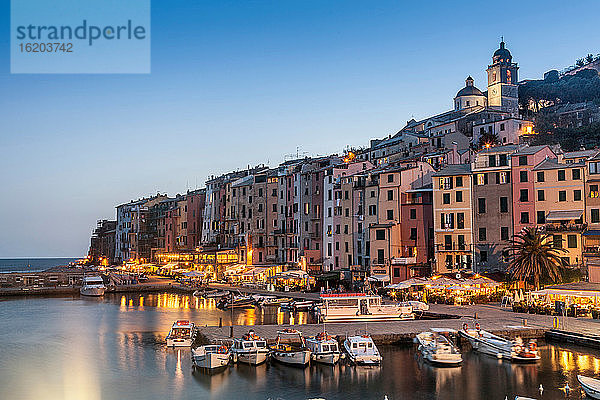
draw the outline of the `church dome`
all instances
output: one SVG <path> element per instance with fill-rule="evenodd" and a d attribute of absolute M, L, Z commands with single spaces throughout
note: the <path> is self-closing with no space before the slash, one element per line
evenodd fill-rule
<path fill-rule="evenodd" d="M 493 55 L 493 61 L 495 62 L 502 61 L 507 62 L 511 62 L 512 56 L 509 50 L 505 48 L 505 44 L 504 41 L 501 41 L 500 46 L 500 48 L 495 51 Z"/>
<path fill-rule="evenodd" d="M 455 97 L 472 96 L 484 96 L 484 95 L 479 89 L 475 87 L 473 83 L 474 83 L 473 79 L 470 75 L 466 80 L 466 86 L 460 90 L 458 92 Z"/>

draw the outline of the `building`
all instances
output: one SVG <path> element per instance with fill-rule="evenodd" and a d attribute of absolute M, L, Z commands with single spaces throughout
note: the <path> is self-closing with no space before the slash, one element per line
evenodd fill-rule
<path fill-rule="evenodd" d="M 585 165 L 584 171 L 585 183 L 585 219 L 587 222 L 587 230 L 583 233 L 584 247 L 583 255 L 584 261 L 584 270 L 588 277 L 589 282 L 600 283 L 600 180 L 600 151 L 589 157 L 584 161 Z"/>
<path fill-rule="evenodd" d="M 491 65 L 487 67 L 488 79 L 488 106 L 510 114 L 511 117 L 519 117 L 518 94 L 518 68 L 517 64 L 512 62 L 512 56 L 509 50 L 505 48 L 505 42 L 501 41 L 499 49 L 494 52 Z"/>
<path fill-rule="evenodd" d="M 114 263 L 115 255 L 116 226 L 118 222 L 109 220 L 98 220 L 95 228 L 92 234 L 88 255 L 92 262 L 104 262 L 108 264 Z"/>

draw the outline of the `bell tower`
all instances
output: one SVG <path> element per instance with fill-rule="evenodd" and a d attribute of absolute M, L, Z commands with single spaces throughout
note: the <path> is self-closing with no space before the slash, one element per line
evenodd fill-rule
<path fill-rule="evenodd" d="M 518 103 L 518 68 L 517 64 L 512 62 L 512 56 L 508 49 L 506 49 L 504 41 L 502 40 L 499 47 L 493 55 L 492 64 L 488 66 L 487 70 L 488 76 L 488 107 L 507 112 L 514 116 L 518 117 L 519 112 Z"/>

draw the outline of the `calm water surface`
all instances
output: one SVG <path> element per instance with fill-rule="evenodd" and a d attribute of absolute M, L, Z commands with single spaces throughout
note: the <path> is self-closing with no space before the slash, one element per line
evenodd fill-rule
<path fill-rule="evenodd" d="M 37 272 L 45 270 L 52 267 L 69 265 L 68 264 L 77 260 L 76 258 L 30 258 L 4 259 L 0 258 L 0 273 L 9 272 Z"/>
<path fill-rule="evenodd" d="M 434 368 L 420 361 L 414 348 L 381 347 L 384 361 L 380 368 L 314 366 L 301 370 L 276 364 L 253 367 L 237 365 L 214 377 L 192 372 L 189 349 L 169 350 L 162 345 L 166 333 L 175 319 L 188 318 L 200 324 L 217 325 L 221 316 L 226 324 L 230 313 L 214 310 L 214 302 L 171 294 L 145 296 L 107 296 L 103 299 L 75 298 L 27 298 L 0 300 L 0 399 L 149 399 L 305 399 L 318 397 L 328 399 L 383 399 L 385 394 L 390 399 L 472 399 L 499 400 L 519 394 L 542 399 L 583 399 L 575 378 L 578 373 L 600 375 L 600 353 L 589 349 L 548 345 L 540 346 L 542 361 L 537 365 L 514 365 L 483 355 L 466 352 L 464 366 L 456 368 Z M 258 310 L 237 310 L 234 319 L 237 323 L 256 324 L 308 320 L 308 316 L 272 312 L 264 314 Z M 568 397 L 561 389 L 568 382 L 572 389 Z M 539 396 L 537 389 L 541 382 L 545 388 L 543 396 Z"/>

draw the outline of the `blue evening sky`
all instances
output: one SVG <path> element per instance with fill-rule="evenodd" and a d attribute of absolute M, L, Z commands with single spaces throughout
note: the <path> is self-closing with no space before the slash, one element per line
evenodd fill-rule
<path fill-rule="evenodd" d="M 369 139 L 395 133 L 413 116 L 417 119 L 452 108 L 452 98 L 463 85 L 467 75 L 472 75 L 478 88 L 485 90 L 485 70 L 502 34 L 520 69 L 520 79 L 537 79 L 550 68 L 560 69 L 591 52 L 597 54 L 599 1 L 453 1 L 449 2 L 355 1 L 208 1 L 154 0 L 152 6 L 152 56 L 151 75 L 10 75 L 9 50 L 10 1 L 0 0 L 0 251 L 0 257 L 75 256 L 86 254 L 91 230 L 98 218 L 115 218 L 114 205 L 159 191 L 171 194 L 202 186 L 207 176 L 259 163 L 277 164 L 300 147 L 300 152 L 318 156 L 341 151 L 346 145 L 367 146 Z"/>

